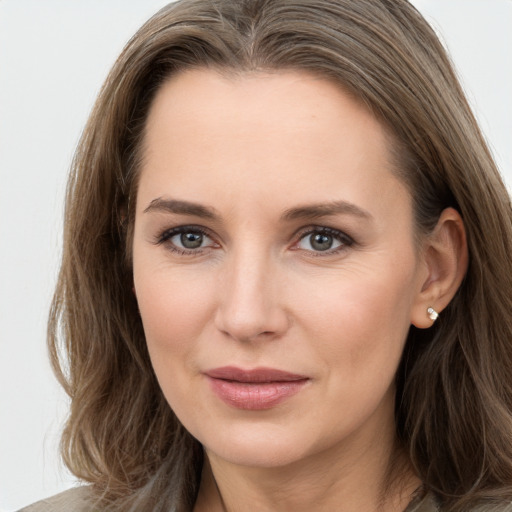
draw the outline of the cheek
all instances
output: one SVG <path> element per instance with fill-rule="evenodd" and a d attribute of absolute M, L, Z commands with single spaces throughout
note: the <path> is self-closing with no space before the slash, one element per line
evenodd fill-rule
<path fill-rule="evenodd" d="M 144 270 L 138 273 L 134 270 L 134 278 L 140 314 L 142 319 L 148 350 L 154 371 L 165 398 L 179 418 L 188 418 L 189 423 L 201 408 L 195 406 L 197 398 L 194 393 L 190 392 L 193 380 L 198 375 L 197 356 L 200 351 L 197 342 L 202 336 L 205 326 L 213 315 L 210 296 L 212 288 L 205 279 L 186 277 L 186 272 L 177 273 L 169 269 L 156 268 L 151 271 Z"/>
<path fill-rule="evenodd" d="M 347 378 L 347 372 L 351 373 L 353 382 L 362 383 L 365 377 L 371 374 L 389 379 L 396 370 L 410 325 L 410 313 L 413 301 L 414 291 L 415 261 L 413 257 L 405 258 L 396 258 L 396 263 L 392 262 L 393 258 L 389 258 L 386 265 L 360 265 L 337 272 L 336 278 L 326 279 L 322 282 L 316 281 L 314 291 L 306 281 L 300 286 L 294 286 L 295 299 L 302 311 L 296 316 L 302 323 L 302 328 L 308 331 L 308 336 L 315 341 L 315 348 L 327 368 L 339 370 L 339 366 L 343 366 L 343 371 L 338 373 L 343 378 Z"/>
<path fill-rule="evenodd" d="M 209 285 L 209 281 L 201 273 L 193 276 L 183 272 L 177 273 L 170 270 L 155 269 L 154 271 L 143 270 L 134 274 L 136 293 L 149 351 L 157 373 L 160 366 L 179 363 L 183 363 L 182 358 L 193 352 L 195 347 L 193 341 L 198 339 L 206 324 L 213 315 L 212 299 L 211 292 L 214 287 Z"/>

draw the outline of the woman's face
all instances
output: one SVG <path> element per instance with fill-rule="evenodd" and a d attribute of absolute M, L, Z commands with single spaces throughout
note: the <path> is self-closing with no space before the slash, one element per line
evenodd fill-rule
<path fill-rule="evenodd" d="M 375 118 L 334 84 L 302 72 L 256 73 L 229 78 L 210 70 L 192 70 L 176 75 L 161 88 L 149 113 L 138 195 L 133 248 L 134 284 L 152 363 L 165 397 L 183 424 L 204 446 L 211 458 L 251 466 L 280 466 L 328 452 L 334 453 L 393 442 L 394 378 L 411 321 L 412 309 L 427 275 L 425 265 L 415 248 L 411 195 L 392 172 L 384 129 Z"/>

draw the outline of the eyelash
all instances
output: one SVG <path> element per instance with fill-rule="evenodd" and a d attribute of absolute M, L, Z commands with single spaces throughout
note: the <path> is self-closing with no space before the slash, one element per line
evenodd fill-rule
<path fill-rule="evenodd" d="M 355 245 L 354 239 L 342 231 L 325 226 L 311 226 L 298 233 L 298 240 L 294 245 L 293 250 L 302 250 L 298 246 L 301 241 L 314 234 L 325 235 L 331 236 L 340 243 L 339 247 L 332 249 L 328 249 L 324 251 L 313 251 L 305 250 L 308 252 L 314 257 L 325 257 L 334 255 L 342 252 Z"/>
<path fill-rule="evenodd" d="M 155 240 L 156 245 L 166 245 L 166 248 L 175 253 L 180 255 L 191 256 L 198 255 L 202 253 L 206 247 L 202 247 L 194 250 L 190 249 L 189 250 L 178 247 L 170 241 L 171 238 L 177 235 L 188 233 L 194 233 L 212 239 L 208 231 L 201 227 L 192 225 L 186 225 L 166 230 L 159 235 Z"/>
<path fill-rule="evenodd" d="M 331 236 L 339 242 L 340 246 L 333 249 L 329 249 L 322 251 L 304 250 L 314 257 L 322 257 L 334 255 L 344 251 L 355 244 L 354 239 L 345 233 L 339 230 L 325 226 L 311 226 L 304 229 L 294 236 L 298 238 L 292 247 L 292 250 L 301 250 L 298 246 L 304 239 L 314 234 L 326 235 Z M 183 249 L 170 242 L 171 238 L 177 235 L 188 233 L 195 233 L 213 240 L 213 238 L 208 231 L 199 226 L 191 225 L 186 225 L 166 230 L 156 237 L 155 245 L 166 245 L 166 248 L 175 253 L 186 256 L 200 255 L 208 246 L 195 249 Z"/>

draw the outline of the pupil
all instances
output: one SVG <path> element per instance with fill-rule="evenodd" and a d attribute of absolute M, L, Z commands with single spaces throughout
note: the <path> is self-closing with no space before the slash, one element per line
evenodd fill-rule
<path fill-rule="evenodd" d="M 199 233 L 187 232 L 189 233 L 181 233 L 180 240 L 183 246 L 188 249 L 194 249 L 200 247 L 202 243 L 203 239 L 203 235 Z"/>
<path fill-rule="evenodd" d="M 311 236 L 311 246 L 315 249 L 319 251 L 323 251 L 327 250 L 331 248 L 333 243 L 333 239 L 331 235 L 324 234 L 318 233 Z"/>

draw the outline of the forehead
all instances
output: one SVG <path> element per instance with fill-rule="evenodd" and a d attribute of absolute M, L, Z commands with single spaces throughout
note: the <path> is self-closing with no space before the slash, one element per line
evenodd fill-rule
<path fill-rule="evenodd" d="M 200 129 L 208 130 L 233 129 L 242 137 L 250 136 L 255 141 L 264 139 L 267 144 L 273 135 L 288 133 L 300 133 L 331 130 L 341 137 L 348 137 L 357 130 L 365 130 L 375 143 L 383 143 L 384 128 L 361 103 L 345 92 L 338 84 L 304 71 L 255 72 L 235 73 L 200 68 L 184 71 L 172 76 L 161 86 L 149 111 L 146 133 L 154 140 L 156 134 L 165 124 L 170 135 L 174 123 L 175 134 L 191 127 L 199 136 L 205 133 Z"/>
<path fill-rule="evenodd" d="M 370 112 L 334 83 L 307 73 L 293 71 L 270 73 L 257 72 L 238 75 L 225 75 L 213 70 L 197 69 L 180 73 L 167 80 L 157 94 L 149 112 L 145 133 L 144 160 L 140 180 L 141 193 L 156 197 L 167 193 L 219 197 L 230 196 L 232 200 L 255 200 L 268 205 L 272 190 L 281 191 L 281 208 L 293 206 L 285 203 L 331 201 L 334 195 L 349 195 L 351 202 L 376 203 L 402 186 L 393 173 L 390 164 L 389 138 L 384 127 Z M 196 197 L 182 197 L 192 201 Z"/>

